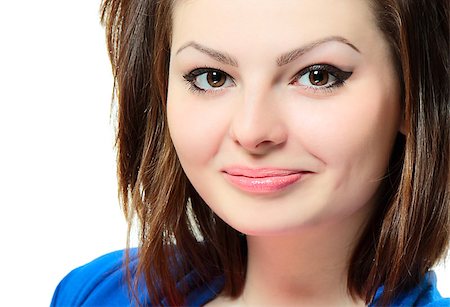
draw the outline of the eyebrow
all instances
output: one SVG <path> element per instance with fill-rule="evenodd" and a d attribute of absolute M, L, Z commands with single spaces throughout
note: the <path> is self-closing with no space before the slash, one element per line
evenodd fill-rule
<path fill-rule="evenodd" d="M 181 51 L 189 47 L 192 47 L 203 53 L 204 53 L 211 57 L 217 61 L 222 63 L 226 65 L 229 65 L 237 67 L 238 63 L 236 59 L 227 54 L 207 47 L 193 41 L 190 41 L 184 45 L 178 50 L 176 54 L 178 55 Z"/>
<path fill-rule="evenodd" d="M 360 53 L 359 49 L 346 39 L 340 36 L 330 36 L 322 39 L 311 42 L 301 47 L 288 52 L 283 54 L 277 58 L 276 62 L 278 66 L 282 66 L 286 65 L 300 57 L 304 54 L 316 47 L 327 42 L 333 41 L 337 41 L 345 44 L 349 46 L 356 51 Z M 239 62 L 234 58 L 227 54 L 202 45 L 194 41 L 190 41 L 179 48 L 176 53 L 177 55 L 183 50 L 189 47 L 192 47 L 197 50 L 211 57 L 217 61 L 226 65 L 229 65 L 237 67 Z"/>
<path fill-rule="evenodd" d="M 346 44 L 359 53 L 361 53 L 358 48 L 351 43 L 346 39 L 342 37 L 338 36 L 331 36 L 306 44 L 306 45 L 288 52 L 284 54 L 277 58 L 277 66 L 283 66 L 295 60 L 312 49 L 322 44 L 332 41 L 337 41 Z"/>

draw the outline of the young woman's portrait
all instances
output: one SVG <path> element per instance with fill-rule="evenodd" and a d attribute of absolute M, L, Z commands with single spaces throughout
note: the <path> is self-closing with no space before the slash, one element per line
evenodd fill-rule
<path fill-rule="evenodd" d="M 450 301 L 438 289 L 434 266 L 446 257 L 450 239 L 450 207 L 449 0 L 443 0 L 121 0 L 103 0 L 100 18 L 105 30 L 114 81 L 111 85 L 116 123 L 117 172 L 121 205 L 129 226 L 129 237 L 138 236 L 139 246 L 106 254 L 68 273 L 54 291 L 52 306 L 440 306 L 450 306 Z"/>

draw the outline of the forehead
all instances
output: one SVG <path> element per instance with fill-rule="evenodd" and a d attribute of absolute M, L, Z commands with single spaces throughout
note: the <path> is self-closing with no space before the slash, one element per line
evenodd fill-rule
<path fill-rule="evenodd" d="M 382 39 L 373 16 L 368 0 L 225 0 L 177 0 L 174 5 L 173 14 L 173 26 L 172 47 L 180 46 L 187 41 L 200 41 L 208 45 L 232 51 L 254 50 L 277 51 L 297 47 L 301 44 L 331 36 L 340 36 L 347 39 L 362 49 L 366 48 L 370 49 L 374 41 Z"/>

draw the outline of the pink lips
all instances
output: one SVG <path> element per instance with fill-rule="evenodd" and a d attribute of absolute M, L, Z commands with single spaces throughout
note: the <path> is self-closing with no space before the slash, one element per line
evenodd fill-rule
<path fill-rule="evenodd" d="M 311 172 L 304 171 L 268 168 L 254 169 L 239 167 L 233 167 L 224 169 L 223 172 L 228 181 L 238 188 L 244 191 L 254 193 L 271 193 L 280 191 L 300 180 L 302 177 Z"/>

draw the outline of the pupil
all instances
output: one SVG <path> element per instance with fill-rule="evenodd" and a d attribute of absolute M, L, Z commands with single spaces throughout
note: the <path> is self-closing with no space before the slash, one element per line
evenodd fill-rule
<path fill-rule="evenodd" d="M 325 71 L 319 70 L 315 70 L 310 73 L 309 78 L 311 83 L 317 86 L 321 86 L 326 84 L 328 81 L 328 73 Z"/>
<path fill-rule="evenodd" d="M 213 87 L 218 87 L 222 86 L 225 82 L 225 75 L 222 73 L 217 71 L 213 71 L 208 73 L 207 78 L 209 85 Z"/>

